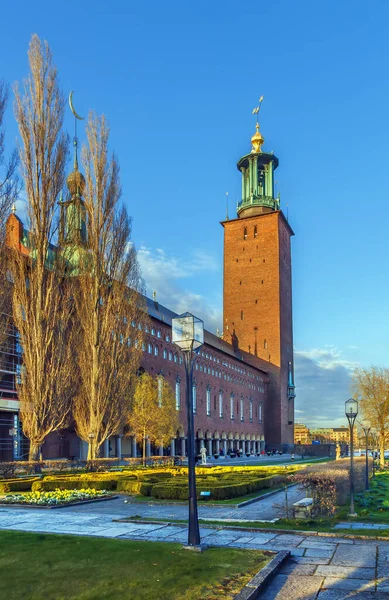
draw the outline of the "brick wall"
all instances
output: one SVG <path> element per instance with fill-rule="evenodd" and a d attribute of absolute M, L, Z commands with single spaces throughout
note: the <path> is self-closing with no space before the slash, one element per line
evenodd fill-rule
<path fill-rule="evenodd" d="M 224 230 L 224 273 L 223 332 L 224 338 L 248 352 L 267 362 L 270 377 L 269 390 L 269 399 L 266 416 L 265 434 L 266 442 L 273 444 L 293 444 L 293 417 L 294 407 L 287 397 L 288 371 L 288 363 L 293 361 L 292 312 L 291 264 L 290 237 L 293 233 L 281 212 L 280 211 L 223 222 Z"/>
<path fill-rule="evenodd" d="M 204 435 L 207 431 L 213 437 L 216 432 L 251 435 L 264 435 L 264 425 L 267 408 L 267 392 L 268 378 L 267 373 L 245 362 L 205 344 L 196 359 L 197 366 L 193 372 L 193 381 L 196 386 L 197 410 L 195 417 L 195 432 L 201 430 Z M 141 366 L 151 375 L 163 374 L 174 390 L 178 377 L 180 381 L 180 392 L 181 398 L 180 419 L 186 433 L 186 389 L 184 365 L 180 361 L 180 354 L 176 346 L 170 341 L 166 341 L 166 335 L 171 341 L 171 328 L 167 325 L 151 318 L 151 326 L 145 336 L 145 351 L 143 352 Z M 210 391 L 211 407 L 210 415 L 207 415 L 206 392 L 208 387 Z M 219 395 L 222 391 L 223 417 L 219 415 Z M 234 419 L 230 418 L 230 399 L 233 393 Z M 243 397 L 244 414 L 242 422 L 240 416 L 240 401 Z M 252 421 L 250 421 L 250 397 L 253 404 Z M 260 423 L 259 416 L 259 404 L 262 404 L 262 418 Z M 156 346 L 158 355 L 154 355 Z M 164 350 L 168 356 L 164 359 Z M 150 333 L 154 329 L 154 336 Z"/>

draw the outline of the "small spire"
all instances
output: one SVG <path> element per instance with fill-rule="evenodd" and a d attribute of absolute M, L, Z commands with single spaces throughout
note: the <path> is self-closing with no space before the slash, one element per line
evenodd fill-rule
<path fill-rule="evenodd" d="M 16 214 L 16 209 L 17 211 L 15 203 L 15 201 L 12 206 L 12 210 L 11 208 L 12 214 Z"/>
<path fill-rule="evenodd" d="M 262 95 L 259 99 L 259 104 L 252 110 L 252 114 L 256 114 L 256 133 L 251 137 L 252 148 L 251 153 L 259 153 L 262 151 L 261 148 L 264 142 L 264 139 L 262 135 L 259 130 L 258 116 L 264 96 Z"/>
<path fill-rule="evenodd" d="M 228 209 L 228 197 L 229 193 L 227 191 L 226 194 L 226 220 L 229 220 Z"/>
<path fill-rule="evenodd" d="M 75 137 L 74 140 L 74 171 L 78 171 L 78 162 L 77 147 L 78 149 L 77 137 Z"/>

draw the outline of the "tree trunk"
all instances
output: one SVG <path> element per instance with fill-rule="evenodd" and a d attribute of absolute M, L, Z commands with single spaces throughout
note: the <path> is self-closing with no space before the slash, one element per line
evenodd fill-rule
<path fill-rule="evenodd" d="M 40 444 L 36 442 L 30 441 L 29 452 L 29 461 L 37 461 L 39 460 L 39 456 Z"/>
<path fill-rule="evenodd" d="M 385 464 L 385 458 L 384 454 L 385 450 L 385 430 L 381 430 L 380 435 L 379 445 L 380 447 L 380 468 L 383 469 Z"/>
<path fill-rule="evenodd" d="M 97 444 L 96 440 L 91 440 L 88 445 L 88 449 L 87 460 L 94 460 L 98 458 L 99 454 L 100 444 Z"/>
<path fill-rule="evenodd" d="M 144 432 L 143 439 L 143 466 L 147 465 L 146 464 L 146 436 Z"/>

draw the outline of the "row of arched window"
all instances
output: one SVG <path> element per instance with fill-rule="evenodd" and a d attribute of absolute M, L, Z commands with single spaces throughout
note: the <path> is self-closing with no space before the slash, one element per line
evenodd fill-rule
<path fill-rule="evenodd" d="M 246 240 L 248 239 L 248 228 L 246 227 L 244 227 L 243 235 L 243 239 Z M 258 233 L 257 229 L 257 225 L 255 225 L 254 228 L 253 237 L 256 238 L 257 238 Z"/>

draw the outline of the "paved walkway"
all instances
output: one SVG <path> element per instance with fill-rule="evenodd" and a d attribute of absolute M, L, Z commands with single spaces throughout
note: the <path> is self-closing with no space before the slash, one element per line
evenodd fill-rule
<path fill-rule="evenodd" d="M 341 522 L 334 526 L 334 529 L 349 529 L 353 530 L 358 529 L 381 530 L 389 528 L 389 524 L 385 524 L 362 522 L 355 521 L 353 522 Z M 377 535 L 379 535 L 379 531 L 377 531 Z M 353 533 L 352 531 L 349 533 Z"/>
<path fill-rule="evenodd" d="M 137 502 L 132 498 L 121 497 L 115 500 L 99 503 L 81 505 L 59 510 L 86 513 L 90 514 L 95 512 L 102 513 L 112 518 L 122 518 L 136 515 L 153 519 L 187 520 L 188 516 L 188 507 L 184 504 L 159 504 L 155 502 Z M 214 506 L 203 504 L 198 506 L 199 518 L 206 519 L 231 520 L 260 520 L 271 521 L 280 516 L 274 506 L 276 504 L 282 504 L 285 498 L 284 490 L 259 501 L 237 509 L 234 505 L 227 505 Z M 290 505 L 306 495 L 297 486 L 288 489 L 288 500 Z"/>
<path fill-rule="evenodd" d="M 389 542 L 380 542 L 376 540 L 355 540 L 334 537 L 308 536 L 293 534 L 278 534 L 274 532 L 260 532 L 221 528 L 200 527 L 202 543 L 217 546 L 270 550 L 290 550 L 291 557 L 260 597 L 264 600 L 343 600 L 347 598 L 364 599 L 389 599 Z M 60 533 L 110 538 L 187 543 L 187 531 L 185 526 L 147 523 L 116 522 L 112 520 L 134 513 L 134 505 L 124 504 L 123 499 L 53 510 L 0 507 L 0 529 L 50 533 Z M 171 510 L 171 507 L 160 507 L 159 510 Z M 241 509 L 232 509 L 236 512 Z"/>

